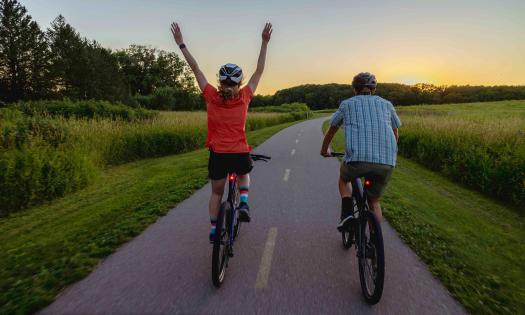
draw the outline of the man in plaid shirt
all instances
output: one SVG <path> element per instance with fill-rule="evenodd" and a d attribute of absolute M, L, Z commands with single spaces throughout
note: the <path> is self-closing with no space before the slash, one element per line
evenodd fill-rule
<path fill-rule="evenodd" d="M 360 73 L 354 77 L 352 84 L 356 95 L 341 102 L 339 109 L 335 112 L 330 121 L 330 127 L 325 136 L 320 154 L 325 157 L 331 156 L 329 146 L 339 127 L 344 126 L 345 142 L 345 157 L 340 169 L 339 188 L 342 200 L 342 218 L 338 227 L 339 231 L 350 229 L 350 223 L 353 216 L 352 187 L 350 182 L 357 177 L 365 176 L 372 181 L 372 187 L 366 187 L 369 205 L 372 211 L 381 223 L 382 213 L 380 205 L 380 199 L 389 180 L 396 163 L 398 132 L 401 122 L 391 102 L 374 95 L 377 84 L 375 76 L 369 73 Z"/>

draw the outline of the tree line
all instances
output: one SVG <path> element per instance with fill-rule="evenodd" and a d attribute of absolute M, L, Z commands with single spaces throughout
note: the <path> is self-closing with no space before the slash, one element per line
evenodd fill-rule
<path fill-rule="evenodd" d="M 187 64 L 176 54 L 141 45 L 132 45 L 125 49 L 115 51 L 102 47 L 98 42 L 84 38 L 68 23 L 62 15 L 58 15 L 46 30 L 42 30 L 36 21 L 28 14 L 27 9 L 16 0 L 0 0 L 0 105 L 20 101 L 44 99 L 106 100 L 134 106 L 140 105 L 150 109 L 173 110 L 192 110 L 205 108 L 204 102 L 194 82 L 194 78 Z M 376 94 L 391 100 L 396 105 L 434 104 L 525 99 L 525 86 L 438 86 L 430 84 L 409 85 L 393 83 L 379 83 Z M 254 107 L 294 103 L 305 103 L 312 109 L 335 108 L 343 100 L 354 95 L 351 85 L 333 84 L 308 84 L 280 90 L 273 95 L 256 95 L 250 105 Z"/>
<path fill-rule="evenodd" d="M 38 24 L 28 13 L 27 9 L 16 0 L 0 0 L 0 102 L 7 103 L 30 100 L 67 98 L 77 100 L 93 99 L 124 103 L 130 105 L 140 105 L 156 109 L 192 109 L 203 108 L 202 100 L 196 88 L 192 74 L 186 63 L 176 54 L 141 45 L 132 45 L 126 49 L 114 51 L 103 47 L 95 41 L 84 38 L 68 23 L 62 15 L 58 15 L 46 30 L 42 30 Z"/>
<path fill-rule="evenodd" d="M 409 85 L 394 83 L 379 83 L 377 87 L 376 94 L 389 100 L 395 105 L 439 104 L 450 103 L 480 102 L 491 101 L 525 99 L 525 86 L 438 86 L 430 84 L 422 83 L 414 85 Z M 348 84 L 333 84 L 307 84 L 285 89 L 279 90 L 273 95 L 255 96 L 250 105 L 254 107 L 296 102 L 305 103 L 313 110 L 338 107 L 341 101 L 355 95 L 352 86 Z"/>

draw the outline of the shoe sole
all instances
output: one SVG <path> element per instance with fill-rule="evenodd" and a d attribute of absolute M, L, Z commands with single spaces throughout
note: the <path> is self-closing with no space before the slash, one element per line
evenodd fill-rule
<path fill-rule="evenodd" d="M 337 230 L 340 232 L 351 232 L 351 224 L 353 219 L 352 217 L 348 217 L 341 223 L 337 226 Z"/>
<path fill-rule="evenodd" d="M 241 211 L 239 211 L 239 221 L 244 222 L 250 222 L 251 220 L 250 216 L 245 212 Z"/>

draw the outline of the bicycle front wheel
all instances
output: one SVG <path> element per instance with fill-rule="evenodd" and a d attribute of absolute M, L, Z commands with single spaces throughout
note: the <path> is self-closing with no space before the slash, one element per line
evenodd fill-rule
<path fill-rule="evenodd" d="M 217 222 L 216 229 L 213 242 L 212 263 L 212 279 L 213 283 L 216 287 L 220 287 L 224 280 L 225 276 L 226 267 L 229 255 L 228 254 L 228 236 L 226 220 L 226 213 L 230 207 L 228 202 L 223 202 L 220 207 L 219 214 L 217 218 Z"/>
<path fill-rule="evenodd" d="M 366 212 L 366 215 L 360 221 L 360 243 L 359 245 L 360 251 L 358 259 L 359 263 L 359 267 L 360 281 L 363 295 L 368 304 L 377 304 L 381 298 L 383 290 L 385 266 L 384 253 L 384 248 L 381 227 L 376 217 L 370 212 Z"/>

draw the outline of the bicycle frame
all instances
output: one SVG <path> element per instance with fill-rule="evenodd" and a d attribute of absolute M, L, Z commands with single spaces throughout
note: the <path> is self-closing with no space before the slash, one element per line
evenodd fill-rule
<path fill-rule="evenodd" d="M 231 214 L 229 220 L 227 223 L 229 238 L 229 242 L 230 248 L 233 244 L 235 239 L 235 223 L 237 219 L 237 212 L 236 195 L 235 197 L 237 182 L 237 174 L 233 173 L 228 174 L 228 193 L 227 202 L 229 202 L 231 209 Z"/>
<path fill-rule="evenodd" d="M 364 252 L 363 244 L 362 239 L 362 232 L 361 230 L 363 226 L 362 220 L 366 220 L 366 212 L 370 212 L 367 205 L 367 198 L 366 191 L 362 182 L 361 178 L 355 178 L 352 182 L 352 187 L 353 195 L 356 201 L 358 209 L 358 222 L 356 230 L 354 231 L 357 251 L 357 255 L 360 257 Z"/>

